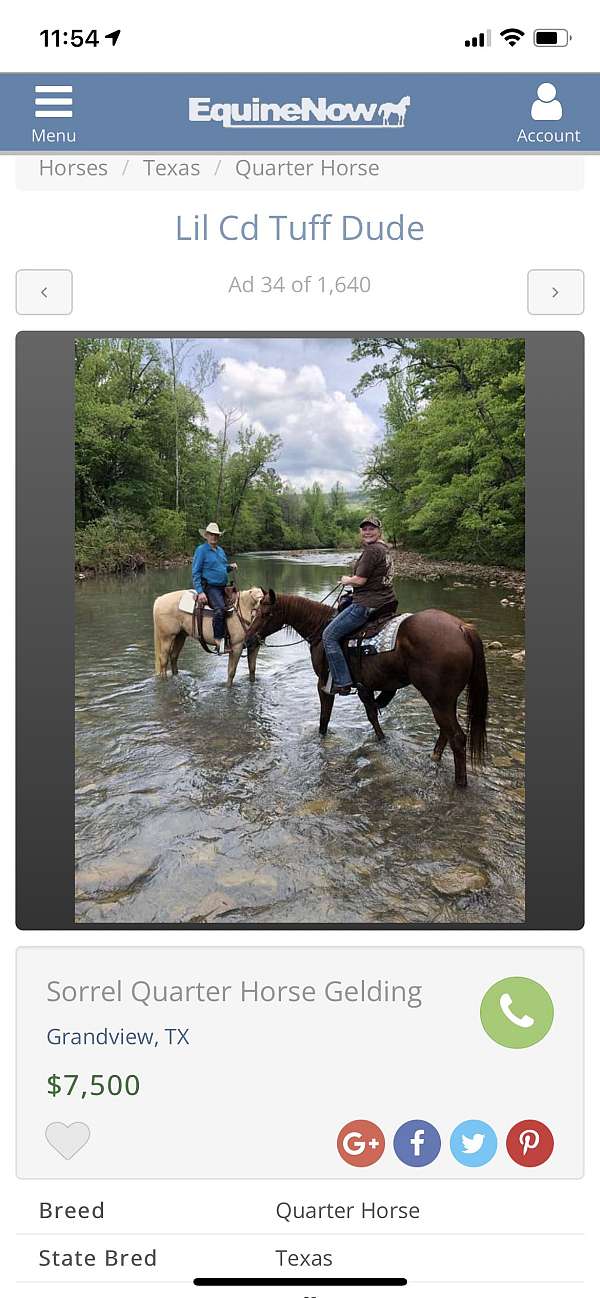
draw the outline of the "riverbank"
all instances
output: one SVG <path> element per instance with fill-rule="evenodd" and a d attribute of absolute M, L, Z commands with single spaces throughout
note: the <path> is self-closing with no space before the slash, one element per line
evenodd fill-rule
<path fill-rule="evenodd" d="M 148 557 L 142 554 L 133 554 L 117 564 L 113 561 L 104 565 L 93 566 L 75 564 L 75 578 L 79 581 L 102 576 L 129 576 L 143 573 L 149 570 L 161 571 L 188 565 L 191 570 L 192 555 L 182 554 L 167 558 Z"/>
<path fill-rule="evenodd" d="M 512 592 L 519 603 L 524 600 L 526 579 L 524 571 L 495 565 L 486 565 L 458 560 L 433 559 L 416 552 L 396 548 L 392 548 L 395 575 L 402 578 L 420 581 L 439 581 L 454 579 L 455 585 L 485 582 L 492 586 L 501 586 Z M 182 554 L 167 558 L 148 557 L 138 554 L 129 556 L 127 561 L 115 571 L 114 566 L 111 572 L 103 567 L 77 567 L 75 575 L 78 581 L 105 575 L 128 576 L 150 570 L 167 570 L 187 565 L 191 569 L 192 555 Z M 290 556 L 318 553 L 317 549 L 288 550 Z M 349 547 L 340 547 L 340 553 L 347 554 Z M 237 552 L 241 559 L 245 552 Z"/>
<path fill-rule="evenodd" d="M 519 602 L 524 599 L 526 584 L 525 571 L 493 565 L 486 565 L 458 560 L 431 559 L 421 554 L 403 549 L 393 549 L 394 567 L 395 575 L 414 580 L 427 581 L 466 578 L 464 582 L 453 581 L 455 585 L 485 582 L 492 586 L 501 586 L 513 592 Z"/>

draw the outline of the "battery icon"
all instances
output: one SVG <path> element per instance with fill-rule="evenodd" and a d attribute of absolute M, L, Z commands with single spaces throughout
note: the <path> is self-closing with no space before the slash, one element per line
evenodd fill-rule
<path fill-rule="evenodd" d="M 563 47 L 567 45 L 572 38 L 566 29 L 535 29 L 533 36 L 534 45 L 542 47 Z"/>

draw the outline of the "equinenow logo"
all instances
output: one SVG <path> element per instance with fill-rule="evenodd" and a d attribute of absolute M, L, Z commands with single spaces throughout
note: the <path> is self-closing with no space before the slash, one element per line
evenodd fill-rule
<path fill-rule="evenodd" d="M 281 103 L 265 102 L 255 95 L 246 103 L 213 102 L 209 97 L 189 97 L 189 120 L 194 122 L 215 123 L 227 128 L 243 128 L 265 129 L 299 127 L 317 129 L 325 127 L 356 128 L 405 127 L 407 109 L 412 105 L 410 96 L 406 95 L 398 100 L 379 103 L 354 103 L 330 102 L 323 96 L 316 98 L 304 97 L 298 102 Z"/>

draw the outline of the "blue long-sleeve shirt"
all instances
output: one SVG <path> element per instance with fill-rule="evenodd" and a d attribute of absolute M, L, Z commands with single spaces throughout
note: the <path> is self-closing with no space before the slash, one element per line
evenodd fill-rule
<path fill-rule="evenodd" d="M 227 574 L 231 567 L 223 550 L 219 545 L 212 547 L 208 542 L 204 542 L 195 549 L 192 564 L 192 580 L 194 588 L 197 592 L 201 592 L 205 584 L 224 587 L 227 583 Z"/>

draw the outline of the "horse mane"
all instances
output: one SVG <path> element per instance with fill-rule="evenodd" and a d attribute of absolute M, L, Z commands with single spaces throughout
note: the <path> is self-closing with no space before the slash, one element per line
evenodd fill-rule
<path fill-rule="evenodd" d="M 332 607 L 298 595 L 277 594 L 274 608 L 280 611 L 284 619 L 284 625 L 293 627 L 301 632 L 304 637 L 309 638 L 321 631 L 324 625 L 330 621 L 335 612 Z"/>

